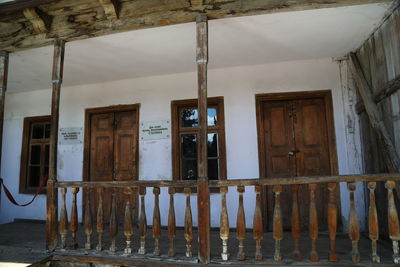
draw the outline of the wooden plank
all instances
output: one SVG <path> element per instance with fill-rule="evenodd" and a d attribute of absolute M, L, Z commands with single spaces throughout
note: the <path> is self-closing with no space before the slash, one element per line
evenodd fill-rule
<path fill-rule="evenodd" d="M 376 105 L 373 100 L 371 89 L 366 80 L 364 76 L 359 62 L 357 56 L 353 53 L 351 53 L 352 70 L 353 74 L 355 80 L 360 94 L 363 101 L 372 126 L 378 135 L 382 143 L 383 156 L 389 172 L 400 172 L 400 162 L 399 157 L 396 151 L 392 141 L 386 128 L 383 122 L 382 117 Z"/>
<path fill-rule="evenodd" d="M 0 169 L 1 171 L 2 146 L 3 132 L 4 116 L 5 96 L 7 89 L 8 68 L 9 62 L 9 56 L 8 52 L 2 51 L 0 51 Z"/>
<path fill-rule="evenodd" d="M 198 182 L 197 189 L 198 195 L 197 199 L 198 203 L 198 242 L 199 252 L 198 256 L 201 263 L 208 264 L 210 260 L 210 192 L 208 184 L 208 168 L 207 164 L 208 160 L 207 149 L 207 74 L 208 48 L 208 29 L 207 16 L 201 13 L 197 18 L 196 22 L 197 36 L 197 46 L 196 53 L 198 82 L 198 113 L 200 130 L 198 136 L 198 146 L 199 150 L 198 155 Z"/>
<path fill-rule="evenodd" d="M 49 45 L 53 42 L 53 38 L 60 38 L 67 41 L 89 38 L 118 32 L 183 23 L 193 22 L 198 14 L 200 9 L 212 19 L 250 15 L 263 14 L 344 6 L 361 4 L 390 2 L 390 0 L 312 0 L 308 1 L 298 0 L 267 1 L 251 0 L 207 1 L 207 5 L 198 6 L 198 5 L 191 6 L 191 2 L 186 0 L 163 1 L 157 0 L 145 0 L 125 1 L 121 2 L 121 7 L 116 9 L 115 16 L 119 14 L 119 18 L 109 19 L 114 17 L 114 12 L 103 13 L 103 7 L 98 1 L 76 0 L 42 1 L 36 0 L 36 4 L 41 4 L 40 9 L 53 17 L 52 26 L 48 34 L 39 34 L 32 28 L 21 29 L 13 34 L 0 35 L 0 50 L 13 51 Z M 20 10 L 24 8 L 31 8 L 36 6 L 35 4 L 25 5 L 20 4 L 12 8 L 5 5 L 0 5 L 0 14 L 7 14 L 7 19 L 0 27 L 0 33 L 6 32 L 5 28 L 10 29 L 10 24 L 19 27 L 15 23 L 16 19 L 21 20 Z M 29 24 L 29 20 L 25 18 L 20 24 Z M 112 11 L 112 5 L 108 5 Z"/>
<path fill-rule="evenodd" d="M 390 22 L 392 26 L 391 29 L 391 33 L 390 31 L 391 37 L 392 47 L 394 48 L 393 53 L 393 59 L 395 63 L 394 68 L 395 66 L 395 75 L 398 76 L 400 75 L 400 40 L 399 36 L 400 28 L 400 9 L 396 9 L 392 14 L 390 18 Z"/>
<path fill-rule="evenodd" d="M 116 19 L 118 18 L 118 14 L 117 9 L 118 11 L 117 4 L 117 3 L 112 0 L 98 0 L 101 5 L 103 8 L 106 16 L 108 20 Z"/>
<path fill-rule="evenodd" d="M 394 94 L 400 90 L 400 75 L 399 75 L 386 84 L 386 85 L 379 90 L 373 94 L 373 98 L 376 104 L 380 103 L 383 100 L 390 97 Z M 356 104 L 356 111 L 359 115 L 360 114 L 365 111 L 365 107 L 361 101 Z"/>
<path fill-rule="evenodd" d="M 342 175 L 328 176 L 311 176 L 303 177 L 281 178 L 271 178 L 249 179 L 239 179 L 219 180 L 209 181 L 209 186 L 212 187 L 241 186 L 270 185 L 285 185 L 319 183 L 329 183 L 352 182 L 375 182 L 391 180 L 400 180 L 400 173 L 381 173 L 379 174 Z M 102 182 L 58 182 L 55 184 L 57 188 L 70 188 L 74 187 L 91 188 L 121 188 L 130 187 L 134 188 L 139 187 L 180 187 L 175 185 L 176 181 L 169 181 L 124 181 Z"/>
<path fill-rule="evenodd" d="M 49 155 L 49 175 L 47 185 L 47 194 L 46 217 L 46 246 L 49 251 L 53 251 L 57 244 L 58 208 L 58 193 L 55 184 L 57 180 L 57 154 L 58 132 L 59 114 L 60 92 L 62 82 L 65 42 L 61 40 L 57 39 L 54 44 L 54 51 L 52 73 L 52 87 L 51 120 L 50 148 Z"/>
<path fill-rule="evenodd" d="M 23 13 L 26 19 L 28 19 L 31 23 L 36 33 L 41 34 L 46 33 L 48 32 L 50 28 L 51 18 L 46 14 L 44 12 L 37 8 L 25 8 L 24 10 L 23 8 Z"/>

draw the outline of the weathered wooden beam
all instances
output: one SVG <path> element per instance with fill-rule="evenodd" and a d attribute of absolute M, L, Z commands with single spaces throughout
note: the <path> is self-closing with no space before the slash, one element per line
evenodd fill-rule
<path fill-rule="evenodd" d="M 106 16 L 108 20 L 116 19 L 118 18 L 118 14 L 117 10 L 118 10 L 116 1 L 110 0 L 98 0 L 101 5 L 103 8 Z"/>
<path fill-rule="evenodd" d="M 194 6 L 199 6 L 203 5 L 203 0 L 190 0 L 191 5 Z"/>
<path fill-rule="evenodd" d="M 58 0 L 24 0 L 20 1 L 12 1 L 0 4 L 0 14 L 5 13 L 18 11 L 26 8 L 30 8 L 38 6 L 43 4 L 47 4 L 53 2 L 60 1 Z"/>
<path fill-rule="evenodd" d="M 6 94 L 7 86 L 8 69 L 9 57 L 8 52 L 2 51 L 0 51 L 0 171 L 1 169 L 2 144 L 3 131 L 4 115 L 5 95 Z"/>
<path fill-rule="evenodd" d="M 53 85 L 52 94 L 51 117 L 50 149 L 49 154 L 49 175 L 47 185 L 47 200 L 46 223 L 46 246 L 49 251 L 54 251 L 57 244 L 58 208 L 58 192 L 55 186 L 57 179 L 57 154 L 58 132 L 59 114 L 60 92 L 63 75 L 63 69 L 65 42 L 62 40 L 57 39 L 54 44 L 53 68 L 52 71 L 52 87 Z"/>
<path fill-rule="evenodd" d="M 395 93 L 399 90 L 400 90 L 400 75 L 398 76 L 388 83 L 382 88 L 375 93 L 373 94 L 373 98 L 376 104 L 380 103 L 381 101 Z M 359 114 L 365 111 L 364 103 L 361 101 L 356 104 L 356 110 L 357 114 Z"/>
<path fill-rule="evenodd" d="M 198 82 L 198 102 L 199 124 L 200 128 L 198 140 L 198 145 L 199 149 L 198 156 L 198 183 L 197 187 L 198 193 L 198 226 L 199 258 L 202 264 L 207 264 L 210 260 L 210 193 L 208 183 L 208 168 L 207 163 L 208 159 L 207 152 L 207 73 L 208 51 L 208 29 L 207 16 L 204 14 L 200 14 L 197 18 L 196 22 L 197 36 L 197 46 L 196 53 Z"/>
<path fill-rule="evenodd" d="M 164 1 L 162 3 L 158 0 L 140 0 L 120 2 L 120 6 L 116 11 L 117 18 L 109 20 L 107 16 L 94 16 L 98 11 L 99 6 L 93 1 L 86 4 L 76 5 L 74 1 L 61 0 L 40 5 L 40 9 L 55 18 L 52 22 L 52 27 L 48 34 L 39 34 L 29 27 L 22 27 L 24 23 L 21 19 L 20 10 L 12 14 L 7 13 L 7 17 L 2 19 L 0 26 L 0 33 L 8 33 L 0 36 L 0 50 L 14 51 L 49 45 L 53 42 L 53 38 L 60 38 L 67 41 L 79 40 L 118 32 L 190 22 L 194 22 L 200 11 L 206 13 L 209 19 L 218 19 L 222 18 L 303 10 L 334 7 L 373 3 L 390 2 L 390 0 L 311 0 L 307 1 L 299 0 L 263 1 L 255 0 L 204 1 L 201 7 L 191 5 L 191 2 L 186 0 Z M 201 1 L 192 0 L 194 5 Z M 4 13 L 0 4 L 0 14 Z M 111 11 L 115 6 L 109 5 Z"/>
<path fill-rule="evenodd" d="M 372 127 L 375 131 L 380 140 L 383 151 L 383 155 L 385 163 L 389 172 L 400 172 L 400 161 L 394 145 L 392 141 L 385 125 L 381 114 L 378 109 L 377 105 L 375 103 L 370 86 L 367 81 L 365 77 L 359 61 L 355 53 L 350 54 L 352 64 L 352 68 L 353 77 L 356 83 L 358 91 L 364 104 L 367 113 Z"/>
<path fill-rule="evenodd" d="M 41 34 L 49 32 L 51 20 L 50 16 L 49 16 L 39 9 L 37 8 L 26 8 L 22 11 L 26 19 L 28 19 L 31 23 L 33 27 L 37 34 Z"/>

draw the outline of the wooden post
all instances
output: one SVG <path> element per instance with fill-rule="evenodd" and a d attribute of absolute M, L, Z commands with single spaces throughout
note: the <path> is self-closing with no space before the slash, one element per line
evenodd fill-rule
<path fill-rule="evenodd" d="M 226 196 L 226 195 L 228 191 L 228 187 L 222 187 L 220 188 L 221 198 L 221 205 L 220 226 L 220 237 L 222 241 L 222 251 L 221 256 L 222 260 L 227 261 L 229 258 L 228 248 L 229 230 L 229 217 L 227 209 Z"/>
<path fill-rule="evenodd" d="M 360 231 L 359 220 L 356 211 L 355 200 L 354 196 L 356 189 L 356 183 L 348 183 L 348 189 L 350 196 L 350 205 L 349 220 L 348 218 L 349 224 L 348 228 L 349 226 L 348 232 L 350 240 L 351 238 L 352 244 L 352 249 L 351 254 L 353 263 L 359 263 L 360 259 L 360 254 L 358 248 L 358 244 L 360 237 Z"/>
<path fill-rule="evenodd" d="M 199 122 L 200 129 L 198 141 L 199 142 L 198 165 L 198 182 L 197 186 L 198 198 L 198 225 L 199 259 L 201 263 L 206 264 L 210 262 L 210 194 L 208 184 L 207 147 L 207 72 L 208 50 L 208 29 L 207 18 L 205 14 L 200 14 L 197 18 L 196 22 L 197 34 L 197 48 L 196 52 L 198 81 L 198 100 Z"/>
<path fill-rule="evenodd" d="M 292 254 L 293 259 L 297 260 L 301 260 L 300 247 L 301 228 L 300 217 L 300 212 L 299 208 L 298 197 L 299 185 L 293 185 L 291 186 L 292 192 L 292 208 L 291 225 L 292 235 L 294 243 L 294 248 Z"/>
<path fill-rule="evenodd" d="M 54 44 L 53 68 L 52 71 L 52 95 L 51 118 L 50 150 L 49 155 L 49 176 L 47 184 L 46 228 L 46 249 L 53 252 L 57 244 L 58 212 L 58 198 L 57 189 L 55 186 L 57 179 L 57 152 L 58 132 L 59 112 L 60 92 L 63 74 L 63 67 L 65 43 L 64 41 L 57 39 Z"/>
<path fill-rule="evenodd" d="M 84 229 L 86 237 L 85 249 L 87 250 L 91 250 L 92 248 L 91 239 L 93 231 L 92 216 L 91 209 L 90 200 L 91 188 L 87 189 L 86 198 L 84 217 Z"/>
<path fill-rule="evenodd" d="M 391 139 L 381 114 L 376 104 L 375 104 L 371 89 L 365 77 L 359 61 L 355 53 L 350 53 L 351 61 L 353 65 L 352 70 L 355 81 L 369 119 L 372 127 L 376 132 L 383 148 L 383 154 L 384 160 L 389 172 L 393 173 L 400 172 L 400 160 L 395 147 Z"/>
<path fill-rule="evenodd" d="M 77 204 L 77 193 L 79 192 L 79 188 L 77 187 L 73 188 L 72 187 L 71 191 L 73 195 L 72 204 L 71 215 L 70 224 L 70 228 L 72 237 L 72 241 L 71 248 L 73 249 L 77 249 L 78 247 L 77 239 L 78 223 Z"/>
<path fill-rule="evenodd" d="M 330 240 L 329 245 L 329 249 L 328 260 L 334 262 L 338 260 L 338 257 L 336 253 L 336 246 L 335 244 L 337 228 L 337 217 L 336 190 L 337 184 L 335 183 L 329 183 L 328 186 L 329 195 L 328 196 L 329 201 L 328 202 L 328 224 L 329 238 Z"/>
<path fill-rule="evenodd" d="M 280 249 L 280 243 L 283 238 L 283 232 L 282 215 L 280 201 L 280 195 L 282 191 L 282 186 L 280 185 L 276 185 L 273 187 L 273 191 L 275 196 L 275 202 L 273 216 L 273 237 L 275 241 L 275 247 L 274 260 L 277 261 L 281 261 L 282 257 Z"/>
<path fill-rule="evenodd" d="M 396 185 L 395 181 L 390 181 L 390 180 L 385 183 L 385 186 L 388 192 L 388 218 L 389 236 L 392 241 L 393 255 L 393 259 L 394 263 L 399 264 L 400 262 L 399 248 L 400 234 L 400 228 L 399 219 L 395 202 L 394 198 L 394 194 L 393 190 L 394 190 Z"/>
<path fill-rule="evenodd" d="M 2 144 L 3 129 L 4 115 L 5 95 L 7 88 L 8 67 L 9 57 L 8 52 L 4 51 L 0 51 L 0 171 L 1 169 L 1 164 Z"/>
<path fill-rule="evenodd" d="M 123 191 L 126 196 L 125 210 L 124 221 L 124 234 L 126 238 L 126 247 L 124 250 L 124 255 L 128 255 L 132 253 L 132 242 L 133 230 L 132 213 L 132 209 L 130 204 L 131 202 L 130 198 L 131 196 L 131 188 L 127 188 Z"/>
<path fill-rule="evenodd" d="M 371 257 L 372 262 L 378 263 L 380 262 L 380 258 L 378 254 L 377 253 L 377 242 L 379 239 L 379 224 L 377 212 L 375 196 L 376 182 L 369 182 L 368 184 L 368 188 L 370 193 L 369 202 L 369 214 L 368 218 L 369 224 L 369 237 L 371 241 L 371 246 L 372 250 Z"/>

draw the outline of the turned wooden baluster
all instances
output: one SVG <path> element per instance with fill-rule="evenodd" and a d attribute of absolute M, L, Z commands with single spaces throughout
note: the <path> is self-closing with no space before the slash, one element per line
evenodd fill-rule
<path fill-rule="evenodd" d="M 168 256 L 173 257 L 171 256 L 175 256 L 175 246 L 174 241 L 176 234 L 176 222 L 175 217 L 174 200 L 175 188 L 171 187 L 168 190 L 170 197 L 169 213 L 168 218 L 168 233 L 169 245 Z"/>
<path fill-rule="evenodd" d="M 380 258 L 378 254 L 377 253 L 377 241 L 379 238 L 379 226 L 377 212 L 375 196 L 376 182 L 370 182 L 369 181 L 368 186 L 370 192 L 369 207 L 369 237 L 371 240 L 371 245 L 372 251 L 371 258 L 372 262 L 378 263 L 380 262 Z"/>
<path fill-rule="evenodd" d="M 335 183 L 328 183 L 329 198 L 328 203 L 328 229 L 330 242 L 329 245 L 329 249 L 328 260 L 333 262 L 338 260 L 338 257 L 336 253 L 335 244 L 336 235 L 337 227 L 337 210 L 336 195 L 337 197 L 336 190 L 337 184 Z"/>
<path fill-rule="evenodd" d="M 88 250 L 92 249 L 91 238 L 92 232 L 93 234 L 92 216 L 90 207 L 90 195 L 91 191 L 92 190 L 88 189 L 86 195 L 85 211 L 84 220 L 84 229 L 86 237 L 85 249 Z"/>
<path fill-rule="evenodd" d="M 132 203 L 131 201 L 132 209 L 132 219 L 133 225 L 134 227 L 138 227 L 139 213 L 139 204 L 138 191 L 138 187 L 135 187 L 131 188 L 132 193 L 131 196 Z"/>
<path fill-rule="evenodd" d="M 124 253 L 127 254 L 131 254 L 132 252 L 132 239 L 133 233 L 132 216 L 131 199 L 132 192 L 131 188 L 127 188 L 123 191 L 126 196 L 125 212 L 124 217 L 124 234 L 126 238 L 126 248 L 124 249 Z"/>
<path fill-rule="evenodd" d="M 140 243 L 140 247 L 138 251 L 139 254 L 144 254 L 146 253 L 145 246 L 145 242 L 147 231 L 147 221 L 145 207 L 145 203 L 146 187 L 141 187 L 140 186 L 139 191 L 141 206 L 139 221 L 139 225 Z"/>
<path fill-rule="evenodd" d="M 103 202 L 103 188 L 99 188 L 97 189 L 98 195 L 98 206 L 96 220 L 96 228 L 98 235 L 98 243 L 95 250 L 100 251 L 103 249 L 103 239 L 104 225 L 104 221 Z"/>
<path fill-rule="evenodd" d="M 316 241 L 318 237 L 318 221 L 316 205 L 315 198 L 315 191 L 317 187 L 317 184 L 309 184 L 310 197 L 309 210 L 309 233 L 311 241 L 311 246 L 310 257 L 311 261 L 318 261 L 319 257 L 316 246 Z"/>
<path fill-rule="evenodd" d="M 70 228 L 72 236 L 72 240 L 71 249 L 77 249 L 78 247 L 77 240 L 78 221 L 77 208 L 77 201 L 76 196 L 77 198 L 77 193 L 79 192 L 79 188 L 72 188 L 73 197 L 72 202 L 71 217 L 70 224 Z"/>
<path fill-rule="evenodd" d="M 280 201 L 280 195 L 282 191 L 282 186 L 278 185 L 273 186 L 273 191 L 275 194 L 275 204 L 273 216 L 273 237 L 275 241 L 275 247 L 274 260 L 277 261 L 281 261 L 282 259 L 281 253 L 280 250 L 280 242 L 283 238 L 283 232 L 282 217 Z"/>
<path fill-rule="evenodd" d="M 154 249 L 153 254 L 157 256 L 161 255 L 160 254 L 160 251 L 159 242 L 161 230 L 160 213 L 159 204 L 159 200 L 160 188 L 158 187 L 154 187 L 153 190 L 154 198 L 154 202 L 153 221 L 152 232 L 154 240 Z"/>
<path fill-rule="evenodd" d="M 358 249 L 358 243 L 360 236 L 360 229 L 358 217 L 356 211 L 354 196 L 354 193 L 356 189 L 356 183 L 349 183 L 347 184 L 350 196 L 350 202 L 349 223 L 349 238 L 351 239 L 352 243 L 352 253 L 351 251 L 352 261 L 357 264 L 360 260 L 360 255 Z"/>
<path fill-rule="evenodd" d="M 62 196 L 62 204 L 60 218 L 59 232 L 61 237 L 61 242 L 60 246 L 62 250 L 65 250 L 66 248 L 66 240 L 68 232 L 68 218 L 66 206 L 66 196 L 67 190 L 66 188 L 62 188 L 61 190 Z"/>
<path fill-rule="evenodd" d="M 192 234 L 193 229 L 192 222 L 192 216 L 190 200 L 191 188 L 186 188 L 185 187 L 184 192 L 186 196 L 186 201 L 185 220 L 184 231 L 184 235 L 186 242 L 186 257 L 192 257 L 192 249 L 191 244 L 193 236 L 193 232 Z"/>
<path fill-rule="evenodd" d="M 237 259 L 240 260 L 245 260 L 244 243 L 246 232 L 245 214 L 243 202 L 243 194 L 245 191 L 245 187 L 243 186 L 239 186 L 238 185 L 237 190 L 239 194 L 239 204 L 237 216 L 237 224 L 236 228 L 237 228 L 236 236 L 239 242 L 238 249 Z"/>
<path fill-rule="evenodd" d="M 298 191 L 300 186 L 298 185 L 293 185 L 291 186 L 292 192 L 292 206 L 291 225 L 292 235 L 294 242 L 294 248 L 292 254 L 293 259 L 297 260 L 301 260 L 300 247 L 301 228 L 300 219 L 300 213 L 298 201 Z"/>
<path fill-rule="evenodd" d="M 227 209 L 226 196 L 226 195 L 228 191 L 228 187 L 222 187 L 220 188 L 221 198 L 221 205 L 220 226 L 220 237 L 222 241 L 222 249 L 221 258 L 226 262 L 229 258 L 228 248 L 229 230 L 229 218 Z"/>
<path fill-rule="evenodd" d="M 396 264 L 399 264 L 400 262 L 399 248 L 400 232 L 399 220 L 395 202 L 394 197 L 393 189 L 397 186 L 396 185 L 395 181 L 388 181 L 384 184 L 388 191 L 388 220 L 389 232 L 389 236 L 392 241 L 393 251 L 393 259 Z"/>
<path fill-rule="evenodd" d="M 256 241 L 256 246 L 255 259 L 257 260 L 261 260 L 263 256 L 262 253 L 262 246 L 261 242 L 263 238 L 263 223 L 262 219 L 261 202 L 261 196 L 262 186 L 257 185 L 256 187 L 255 185 L 256 200 L 256 204 L 254 213 L 253 224 L 254 222 L 253 229 L 253 237 Z"/>
<path fill-rule="evenodd" d="M 112 200 L 110 217 L 110 221 L 109 228 L 111 240 L 111 244 L 110 249 L 109 247 L 110 252 L 115 253 L 116 249 L 116 241 L 118 230 L 118 225 L 116 211 L 117 213 L 116 200 L 116 194 L 115 190 L 117 189 L 114 189 L 112 195 Z"/>

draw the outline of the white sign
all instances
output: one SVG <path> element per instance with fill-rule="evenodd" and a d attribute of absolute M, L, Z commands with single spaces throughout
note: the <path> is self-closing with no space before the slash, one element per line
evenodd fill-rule
<path fill-rule="evenodd" d="M 83 142 L 83 136 L 82 131 L 83 133 L 83 128 L 81 127 L 75 127 L 73 128 L 60 128 L 60 132 L 59 137 L 60 138 L 59 143 L 61 145 L 69 145 L 82 144 Z"/>
<path fill-rule="evenodd" d="M 170 137 L 170 121 L 166 120 L 161 120 L 163 121 L 154 121 L 142 122 L 140 126 L 140 135 L 141 135 L 140 139 L 143 140 L 152 140 L 165 139 Z"/>

